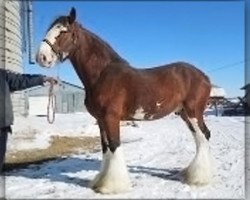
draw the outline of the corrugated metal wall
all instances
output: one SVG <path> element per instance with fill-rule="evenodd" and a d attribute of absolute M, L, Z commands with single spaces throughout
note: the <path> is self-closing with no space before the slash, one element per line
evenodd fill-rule
<path fill-rule="evenodd" d="M 86 110 L 86 108 L 84 104 L 85 95 L 85 91 L 83 88 L 77 87 L 71 84 L 64 82 L 62 82 L 59 87 L 56 93 L 56 111 L 59 113 L 68 113 L 81 112 L 85 112 Z"/>
<path fill-rule="evenodd" d="M 82 92 L 78 92 L 70 93 L 72 92 L 67 92 L 65 93 L 61 93 L 57 94 L 56 105 L 56 112 L 59 113 L 67 113 L 82 112 L 86 112 L 86 108 L 84 104 L 84 102 L 85 94 Z"/>
<path fill-rule="evenodd" d="M 82 112 L 86 112 L 86 108 L 84 104 L 85 95 L 85 91 L 82 87 L 75 86 L 66 82 L 62 82 L 54 87 L 54 91 L 53 91 L 56 96 L 56 113 L 67 113 Z M 26 90 L 25 91 L 27 98 L 32 97 L 48 97 L 49 86 L 42 87 L 38 86 L 38 87 L 31 88 Z M 31 106 L 30 105 L 26 105 L 27 109 Z"/>
<path fill-rule="evenodd" d="M 1 59 L 0 68 L 4 68 L 21 73 L 23 72 L 23 60 L 22 47 L 21 18 L 21 1 L 9 0 L 8 1 L 4 0 L 0 0 L 0 18 L 1 22 L 0 31 L 0 47 L 1 51 L 0 52 Z M 15 114 L 20 114 L 25 115 L 25 100 L 23 92 L 15 92 L 12 96 L 13 108 Z"/>

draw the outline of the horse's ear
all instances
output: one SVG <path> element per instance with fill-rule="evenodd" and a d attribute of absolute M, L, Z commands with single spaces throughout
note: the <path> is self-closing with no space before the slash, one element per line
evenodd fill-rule
<path fill-rule="evenodd" d="M 74 7 L 72 7 L 70 12 L 69 19 L 69 23 L 71 24 L 75 21 L 76 17 L 76 11 Z"/>

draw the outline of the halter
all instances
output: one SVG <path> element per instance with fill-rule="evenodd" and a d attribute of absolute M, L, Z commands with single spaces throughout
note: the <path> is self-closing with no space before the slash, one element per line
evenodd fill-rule
<path fill-rule="evenodd" d="M 66 59 L 63 58 L 63 53 L 60 51 L 54 48 L 53 44 L 51 44 L 51 42 L 47 39 L 43 39 L 43 42 L 47 43 L 50 47 L 52 50 L 56 55 L 60 61 L 61 62 L 62 62 Z"/>

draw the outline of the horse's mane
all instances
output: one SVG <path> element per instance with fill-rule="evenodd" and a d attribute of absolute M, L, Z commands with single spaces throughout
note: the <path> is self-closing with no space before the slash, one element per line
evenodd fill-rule
<path fill-rule="evenodd" d="M 93 39 L 103 46 L 108 51 L 112 53 L 113 57 L 116 60 L 112 60 L 115 61 L 124 63 L 129 64 L 128 61 L 127 61 L 118 54 L 109 44 L 94 33 L 87 29 L 83 27 L 82 26 L 81 24 L 77 23 L 78 27 L 82 30 Z"/>
<path fill-rule="evenodd" d="M 67 25 L 68 21 L 69 20 L 67 16 L 60 16 L 58 17 L 52 22 L 47 30 L 47 33 L 55 24 L 59 23 L 65 26 Z"/>
<path fill-rule="evenodd" d="M 113 56 L 114 62 L 120 62 L 124 63 L 129 64 L 128 61 L 127 61 L 120 56 L 108 43 L 92 32 L 87 29 L 83 27 L 82 26 L 79 22 L 75 22 L 78 28 L 82 30 L 82 31 L 88 35 L 98 43 L 96 44 L 101 44 L 105 49 L 106 50 L 110 52 Z M 53 22 L 52 22 L 48 29 L 49 31 L 55 24 L 59 23 L 65 26 L 66 26 L 69 20 L 68 16 L 60 16 Z"/>

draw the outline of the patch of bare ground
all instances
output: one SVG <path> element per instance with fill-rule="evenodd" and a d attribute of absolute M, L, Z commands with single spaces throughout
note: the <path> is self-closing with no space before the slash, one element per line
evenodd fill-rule
<path fill-rule="evenodd" d="M 71 155 L 96 152 L 101 150 L 100 143 L 100 137 L 74 137 L 56 136 L 52 136 L 51 140 L 51 144 L 48 148 L 44 149 L 33 149 L 21 151 L 18 151 L 7 153 L 4 167 L 5 171 L 9 171 L 14 169 L 26 167 L 32 164 L 40 164 L 47 161 L 59 159 L 67 157 Z"/>

